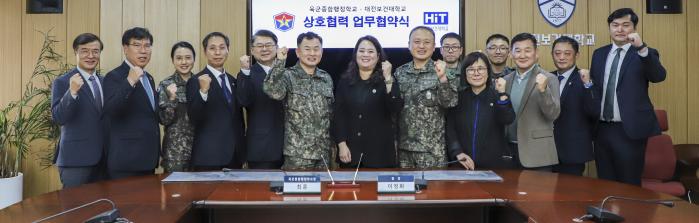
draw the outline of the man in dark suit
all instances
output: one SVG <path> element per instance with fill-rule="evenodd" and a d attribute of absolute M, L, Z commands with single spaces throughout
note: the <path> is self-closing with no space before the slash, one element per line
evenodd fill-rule
<path fill-rule="evenodd" d="M 219 170 L 230 167 L 239 169 L 237 151 L 243 148 L 243 122 L 241 108 L 235 94 L 236 90 L 235 79 L 223 69 L 224 64 L 228 56 L 230 43 L 227 36 L 219 32 L 212 32 L 204 37 L 203 44 L 205 55 L 207 59 L 207 66 L 194 78 L 190 78 L 187 85 L 187 98 L 189 102 L 188 114 L 195 128 L 194 142 L 192 150 L 191 166 L 195 170 Z"/>
<path fill-rule="evenodd" d="M 126 177 L 153 174 L 159 160 L 160 140 L 160 133 L 157 110 L 158 101 L 152 76 L 144 70 L 151 57 L 153 38 L 147 29 L 139 27 L 135 27 L 124 32 L 122 39 L 122 46 L 126 59 L 120 66 L 107 73 L 104 82 L 105 100 L 104 111 L 108 117 L 109 137 L 107 167 L 111 179 L 116 179 Z"/>
<path fill-rule="evenodd" d="M 591 77 L 600 85 L 595 88 L 597 92 L 601 97 L 601 113 L 597 127 L 595 143 L 595 157 L 599 178 L 640 185 L 642 172 L 644 166 L 646 141 L 649 136 L 660 134 L 660 130 L 648 92 L 649 82 L 657 83 L 666 79 L 666 72 L 659 59 L 658 51 L 647 46 L 636 31 L 638 16 L 629 8 L 622 8 L 611 13 L 607 20 L 613 44 L 602 47 L 594 51 L 591 64 Z"/>
<path fill-rule="evenodd" d="M 277 52 L 277 36 L 269 30 L 259 30 L 252 37 L 251 46 L 251 52 L 257 63 L 250 67 L 250 57 L 245 55 L 240 58 L 241 62 L 241 70 L 238 74 L 237 97 L 242 105 L 246 107 L 247 113 L 248 127 L 246 132 L 247 142 L 247 160 L 248 168 L 255 169 L 277 169 L 281 168 L 283 161 L 282 153 L 284 136 L 284 116 L 283 105 L 281 101 L 273 100 L 262 91 L 263 82 L 266 75 L 270 74 Z"/>
<path fill-rule="evenodd" d="M 73 40 L 73 46 L 78 66 L 54 80 L 52 87 L 52 115 L 53 121 L 59 124 L 61 134 L 58 149 L 55 153 L 55 163 L 58 167 L 63 188 L 73 187 L 103 179 L 103 175 L 99 164 L 103 156 L 104 146 L 104 125 L 102 113 L 103 100 L 102 79 L 96 72 L 103 46 L 101 40 L 95 35 L 91 33 L 82 33 Z"/>
<path fill-rule="evenodd" d="M 555 172 L 577 175 L 581 176 L 584 171 L 586 162 L 593 160 L 592 137 L 594 126 L 599 117 L 599 110 L 600 96 L 596 95 L 592 87 L 594 85 L 590 80 L 589 70 L 583 69 L 579 69 L 576 65 L 576 61 L 579 55 L 579 43 L 571 37 L 563 36 L 554 41 L 552 51 L 552 58 L 557 70 L 552 72 L 558 77 L 558 81 L 560 88 L 560 103 L 561 111 L 558 117 L 554 122 L 554 137 L 559 160 L 559 164 L 553 167 Z"/>

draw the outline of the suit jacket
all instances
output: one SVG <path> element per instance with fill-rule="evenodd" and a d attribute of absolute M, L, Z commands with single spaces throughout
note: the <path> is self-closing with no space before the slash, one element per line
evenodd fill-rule
<path fill-rule="evenodd" d="M 446 121 L 446 139 L 447 141 L 449 160 L 456 160 L 456 156 L 462 152 L 468 155 L 474 160 L 475 167 L 480 169 L 499 168 L 513 168 L 512 158 L 505 133 L 505 127 L 513 122 L 515 118 L 515 113 L 509 99 L 504 103 L 499 103 L 499 95 L 495 89 L 491 87 L 487 87 L 477 95 L 473 93 L 472 88 L 468 87 L 459 91 L 459 102 L 457 106 L 448 110 Z"/>
<path fill-rule="evenodd" d="M 189 80 L 187 86 L 187 99 L 189 102 L 188 112 L 191 121 L 194 125 L 194 143 L 192 149 L 192 153 L 191 166 L 228 166 L 233 160 L 236 150 L 243 148 L 243 121 L 241 107 L 235 95 L 236 89 L 235 79 L 230 74 L 226 73 L 228 80 L 228 85 L 232 95 L 232 102 L 227 104 L 222 88 L 211 71 L 206 68 Z M 210 87 L 206 101 L 201 97 L 198 77 L 204 75 L 208 75 L 211 79 Z"/>
<path fill-rule="evenodd" d="M 357 167 L 361 152 L 364 153 L 362 167 L 377 168 L 383 168 L 396 167 L 396 148 L 394 142 L 394 128 L 392 120 L 402 108 L 402 100 L 400 100 L 400 89 L 397 82 L 393 83 L 390 94 L 386 92 L 386 85 L 380 73 L 375 73 L 376 79 L 364 81 L 358 80 L 352 84 L 350 78 L 342 78 L 339 82 L 335 93 L 334 114 L 332 127 L 335 143 L 346 142 L 350 150 L 352 161 L 347 164 L 341 163 L 345 166 Z"/>
<path fill-rule="evenodd" d="M 517 134 L 519 158 L 522 165 L 529 168 L 553 165 L 558 163 L 558 159 L 553 132 L 554 127 L 553 123 L 560 113 L 559 88 L 557 77 L 550 73 L 535 65 L 530 74 L 523 93 L 519 108 L 514 108 L 517 112 L 517 116 L 515 120 L 517 124 Z M 536 86 L 536 75 L 542 72 L 548 79 L 546 92 L 540 93 Z M 511 93 L 512 84 L 517 71 L 512 71 L 503 77 L 507 82 L 507 92 Z"/>
<path fill-rule="evenodd" d="M 157 110 L 153 107 L 140 80 L 132 87 L 127 80 L 128 73 L 131 68 L 124 62 L 118 67 L 108 73 L 104 79 L 104 111 L 107 115 L 109 132 L 108 155 L 108 169 L 123 171 L 146 171 L 155 169 L 159 161 L 160 143 L 160 131 Z M 156 106 L 158 105 L 158 99 L 154 81 L 151 75 L 146 72 L 153 95 L 153 99 Z"/>
<path fill-rule="evenodd" d="M 649 82 L 657 83 L 665 80 L 666 76 L 666 70 L 660 63 L 658 51 L 652 48 L 648 48 L 648 55 L 642 58 L 638 53 L 637 49 L 631 47 L 623 59 L 619 73 L 616 90 L 616 95 L 619 107 L 619 112 L 625 132 L 631 139 L 641 139 L 661 133 L 648 92 Z M 598 95 L 602 96 L 603 86 L 607 84 L 604 77 L 606 61 L 612 47 L 611 44 L 594 51 L 591 64 L 591 77 L 600 84 L 596 89 Z"/>
<path fill-rule="evenodd" d="M 594 159 L 592 144 L 594 127 L 600 115 L 600 97 L 594 89 L 599 86 L 593 86 L 589 88 L 585 88 L 580 76 L 577 66 L 566 81 L 563 91 L 560 97 L 560 113 L 554 124 L 554 136 L 557 150 L 560 162 L 569 164 L 574 163 L 584 163 Z"/>
<path fill-rule="evenodd" d="M 283 159 L 282 155 L 284 135 L 284 111 L 282 101 L 273 100 L 263 92 L 262 88 L 264 79 L 267 74 L 259 64 L 254 64 L 250 69 L 250 76 L 246 75 L 241 72 L 238 73 L 238 78 L 236 92 L 239 103 L 246 108 L 247 114 L 247 124 L 246 136 L 247 142 L 246 146 L 247 150 L 247 160 L 260 162 L 265 161 L 279 161 Z"/>
<path fill-rule="evenodd" d="M 88 80 L 83 79 L 84 83 L 78 92 L 78 95 L 74 100 L 69 90 L 70 78 L 75 74 L 79 74 L 78 68 L 70 70 L 53 81 L 52 88 L 52 120 L 60 126 L 60 139 L 54 155 L 54 161 L 58 167 L 71 167 L 92 166 L 97 164 L 103 156 L 105 132 L 102 111 L 98 109 L 97 105 L 92 92 L 88 84 Z M 103 79 L 99 77 L 100 81 Z"/>

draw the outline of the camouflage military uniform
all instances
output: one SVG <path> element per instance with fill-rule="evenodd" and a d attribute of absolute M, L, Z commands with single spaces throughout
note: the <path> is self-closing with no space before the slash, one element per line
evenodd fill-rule
<path fill-rule="evenodd" d="M 285 133 L 283 154 L 285 158 L 283 169 L 313 169 L 324 168 L 321 155 L 329 162 L 330 149 L 335 146 L 330 137 L 330 121 L 332 116 L 333 90 L 332 77 L 326 72 L 317 67 L 313 76 L 307 74 L 298 63 L 294 66 L 289 68 L 284 68 L 284 61 L 276 60 L 270 74 L 266 76 L 263 85 L 263 91 L 272 99 L 284 101 L 285 117 Z"/>
<path fill-rule="evenodd" d="M 455 106 L 458 102 L 457 92 L 458 80 L 451 71 L 447 70 L 448 83 L 440 83 L 435 70 L 433 60 L 428 60 L 424 69 L 415 69 L 413 61 L 396 68 L 396 76 L 404 102 L 404 106 L 399 118 L 399 160 L 402 168 L 422 168 L 434 166 L 446 161 L 445 124 L 445 113 L 447 108 Z"/>
<path fill-rule="evenodd" d="M 194 128 L 189 119 L 187 114 L 186 81 L 178 74 L 173 74 L 160 82 L 159 88 L 159 115 L 161 124 L 164 125 L 165 131 L 163 142 L 162 166 L 165 172 L 182 171 L 188 171 L 194 135 Z M 177 88 L 176 94 L 176 98 L 173 102 L 168 99 L 166 87 L 172 83 L 176 84 Z"/>

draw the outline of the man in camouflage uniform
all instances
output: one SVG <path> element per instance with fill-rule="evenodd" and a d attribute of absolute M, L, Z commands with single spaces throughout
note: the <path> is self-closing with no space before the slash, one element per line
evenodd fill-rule
<path fill-rule="evenodd" d="M 326 71 L 316 68 L 322 57 L 322 38 L 313 32 L 309 32 L 298 35 L 296 53 L 300 61 L 294 67 L 284 68 L 287 55 L 286 47 L 280 48 L 277 54 L 277 59 L 274 63 L 271 74 L 266 77 L 263 84 L 263 91 L 271 98 L 277 100 L 283 100 L 285 111 L 284 162 L 282 169 L 288 170 L 297 169 L 317 169 L 324 168 L 323 159 L 329 161 L 330 151 L 335 146 L 330 136 L 330 121 L 332 116 L 333 90 L 332 78 Z"/>
<path fill-rule="evenodd" d="M 414 60 L 397 68 L 395 75 L 400 87 L 401 94 L 405 103 L 399 119 L 399 160 L 402 168 L 424 168 L 440 166 L 445 166 L 446 159 L 445 126 L 445 113 L 447 108 L 455 106 L 458 102 L 457 94 L 458 80 L 453 74 L 447 75 L 446 63 L 442 61 L 432 61 L 431 57 L 435 49 L 435 38 L 434 31 L 428 27 L 420 26 L 413 29 L 410 34 L 409 48 Z"/>

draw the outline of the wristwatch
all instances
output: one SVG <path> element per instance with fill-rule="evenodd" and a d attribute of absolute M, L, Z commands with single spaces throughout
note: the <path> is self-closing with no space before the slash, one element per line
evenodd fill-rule
<path fill-rule="evenodd" d="M 647 45 L 645 42 L 643 42 L 641 43 L 643 44 L 635 49 L 640 50 L 648 46 Z"/>

